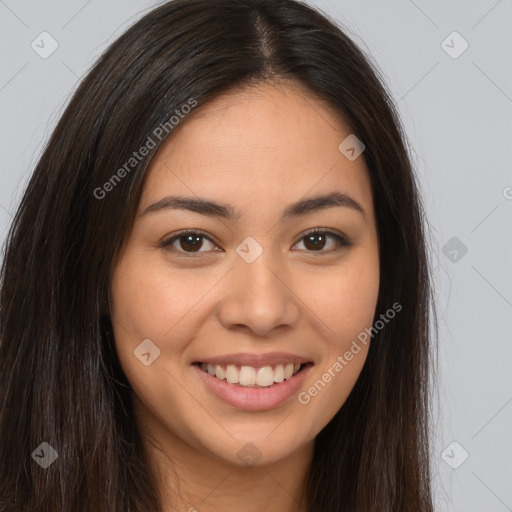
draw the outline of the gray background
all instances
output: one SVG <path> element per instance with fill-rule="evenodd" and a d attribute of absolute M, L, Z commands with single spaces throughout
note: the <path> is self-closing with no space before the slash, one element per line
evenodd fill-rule
<path fill-rule="evenodd" d="M 511 149 L 512 135 L 512 4 L 511 0 L 451 1 L 402 0 L 385 2 L 319 0 L 311 3 L 342 24 L 359 45 L 372 55 L 396 99 L 411 144 L 431 228 L 440 328 L 440 391 L 436 409 L 434 459 L 437 511 L 490 512 L 512 511 L 512 357 L 512 245 L 511 240 L 512 194 Z M 161 2 L 137 0 L 107 0 L 30 1 L 0 0 L 0 36 L 2 47 L 0 77 L 0 149 L 2 158 L 0 180 L 0 242 L 4 241 L 10 221 L 29 176 L 54 125 L 80 79 L 103 49 L 146 11 Z M 59 43 L 56 51 L 44 60 L 30 45 L 45 30 Z M 464 41 L 449 34 L 456 30 L 470 46 L 462 53 Z"/>

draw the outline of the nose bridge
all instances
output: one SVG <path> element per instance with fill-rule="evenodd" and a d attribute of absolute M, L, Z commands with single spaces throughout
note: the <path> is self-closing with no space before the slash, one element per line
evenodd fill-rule
<path fill-rule="evenodd" d="M 272 237 L 267 235 L 261 236 L 256 239 L 251 236 L 247 236 L 238 246 L 236 250 L 238 257 L 235 261 L 235 273 L 250 286 L 255 288 L 253 292 L 257 290 L 265 292 L 269 288 L 276 285 L 272 281 L 276 279 L 274 269 L 279 269 L 282 263 L 276 256 L 276 251 L 273 246 Z"/>
<path fill-rule="evenodd" d="M 280 263 L 273 256 L 270 249 L 268 249 L 249 264 L 243 260 L 237 262 L 236 272 L 241 285 L 247 292 L 251 296 L 255 298 L 261 298 L 267 301 L 269 297 L 274 297 L 279 296 L 282 292 L 282 282 L 275 276 L 279 274 Z"/>
<path fill-rule="evenodd" d="M 286 324 L 293 324 L 299 315 L 292 291 L 284 283 L 286 273 L 283 269 L 282 264 L 270 247 L 263 248 L 260 244 L 256 245 L 254 239 L 241 244 L 237 249 L 238 256 L 230 278 L 228 296 L 224 301 L 221 310 L 221 320 L 226 328 L 236 325 L 244 325 L 259 334 L 265 334 L 275 327 Z"/>

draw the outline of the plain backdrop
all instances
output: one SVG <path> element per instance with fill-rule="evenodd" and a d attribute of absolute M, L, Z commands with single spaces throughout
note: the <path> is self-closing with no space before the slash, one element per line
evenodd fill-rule
<path fill-rule="evenodd" d="M 433 248 L 432 256 L 440 327 L 440 347 L 439 400 L 436 404 L 435 441 L 433 448 L 437 512 L 503 512 L 512 510 L 512 222 L 512 58 L 512 4 L 511 0 L 451 1 L 401 0 L 383 2 L 376 0 L 322 0 L 308 1 L 341 25 L 375 62 L 380 69 L 398 106 L 413 152 L 419 183 L 427 208 Z M 59 116 L 84 73 L 110 42 L 148 10 L 161 3 L 149 0 L 69 0 L 65 1 L 0 0 L 0 40 L 2 45 L 0 75 L 0 243 L 5 240 L 7 230 L 29 176 Z M 53 45 L 59 45 L 50 56 L 41 55 L 42 47 L 51 50 Z"/>

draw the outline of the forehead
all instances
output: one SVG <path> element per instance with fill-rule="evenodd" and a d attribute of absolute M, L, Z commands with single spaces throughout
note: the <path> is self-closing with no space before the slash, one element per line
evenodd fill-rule
<path fill-rule="evenodd" d="M 193 111 L 173 132 L 157 153 L 150 165 L 145 182 L 141 209 L 150 201 L 159 199 L 167 193 L 215 197 L 228 203 L 241 205 L 250 200 L 257 200 L 269 205 L 276 201 L 281 205 L 287 196 L 297 198 L 312 193 L 330 192 L 335 189 L 349 192 L 363 202 L 371 200 L 371 190 L 367 168 L 362 156 L 351 162 L 337 148 L 352 132 L 340 113 L 336 114 L 324 104 L 295 83 L 283 84 L 265 84 L 241 91 L 224 94 Z"/>

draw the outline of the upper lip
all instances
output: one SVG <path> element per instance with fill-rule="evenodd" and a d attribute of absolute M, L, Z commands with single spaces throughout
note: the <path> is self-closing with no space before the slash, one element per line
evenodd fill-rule
<path fill-rule="evenodd" d="M 206 357 L 195 361 L 195 363 L 201 363 L 225 365 L 232 364 L 232 365 L 257 367 L 272 366 L 291 363 L 296 364 L 304 364 L 311 361 L 308 359 L 294 354 L 281 352 L 272 352 L 274 353 L 260 354 L 240 353 L 232 354 L 228 354 L 220 356 Z"/>

